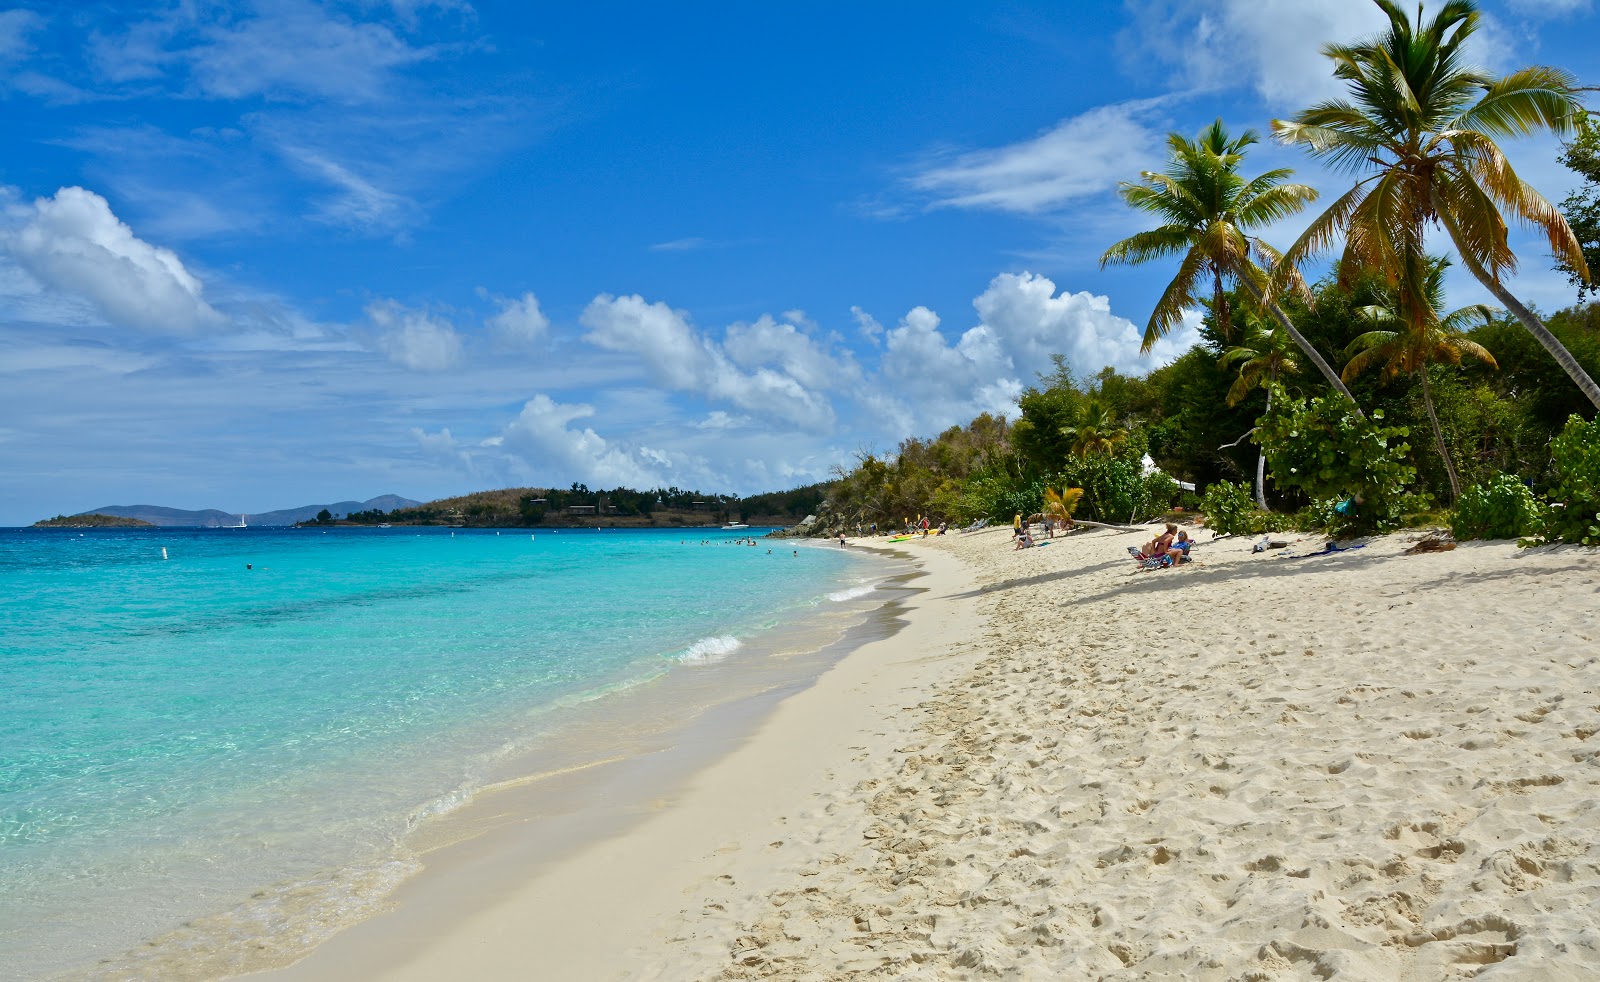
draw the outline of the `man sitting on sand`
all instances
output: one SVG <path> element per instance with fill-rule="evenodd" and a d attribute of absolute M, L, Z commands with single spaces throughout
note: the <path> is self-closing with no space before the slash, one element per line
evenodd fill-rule
<path fill-rule="evenodd" d="M 1014 551 L 1026 548 L 1030 548 L 1034 546 L 1035 542 L 1025 525 L 1021 530 L 1020 535 L 1017 539 Z"/>

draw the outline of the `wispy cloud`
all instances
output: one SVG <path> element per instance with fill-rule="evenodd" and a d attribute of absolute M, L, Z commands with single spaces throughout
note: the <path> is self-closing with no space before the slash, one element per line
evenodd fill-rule
<path fill-rule="evenodd" d="M 648 248 L 652 251 L 663 252 L 684 252 L 700 250 L 710 248 L 717 244 L 698 236 L 683 238 L 651 244 Z"/>
<path fill-rule="evenodd" d="M 362 231 L 392 232 L 407 226 L 415 220 L 419 210 L 415 202 L 403 196 L 379 187 L 337 162 L 307 148 L 287 147 L 284 153 L 304 173 L 332 187 L 334 193 L 322 201 L 312 217 L 327 223 Z"/>
<path fill-rule="evenodd" d="M 1121 181 L 1158 161 L 1160 135 L 1153 125 L 1164 99 L 1109 104 L 1061 121 L 1037 136 L 1008 146 L 933 156 L 908 180 L 912 187 L 931 196 L 934 206 L 987 209 L 1034 214 L 1059 208 L 1077 200 L 1107 193 Z"/>

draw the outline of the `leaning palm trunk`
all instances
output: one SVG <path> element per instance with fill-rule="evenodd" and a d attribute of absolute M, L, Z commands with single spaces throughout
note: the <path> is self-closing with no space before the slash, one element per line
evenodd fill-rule
<path fill-rule="evenodd" d="M 1353 395 L 1325 360 L 1303 335 L 1299 333 L 1285 312 L 1274 302 L 1269 302 L 1259 288 L 1247 278 L 1240 277 L 1240 280 L 1262 308 L 1270 312 L 1295 343 L 1319 370 L 1334 389 L 1350 402 L 1355 413 L 1364 420 L 1366 419 Z"/>
<path fill-rule="evenodd" d="M 1476 277 L 1548 352 L 1596 407 L 1600 409 L 1600 388 L 1571 354 L 1540 320 L 1477 261 L 1468 249 L 1463 247 L 1459 228 L 1435 191 L 1431 197 L 1436 213 L 1457 245 L 1457 251 L 1466 266 Z"/>
<path fill-rule="evenodd" d="M 1458 500 L 1461 493 L 1458 476 L 1447 449 L 1432 399 L 1425 364 L 1419 372 L 1425 404 L 1436 440 L 1438 450 L 1445 467 L 1452 494 L 1452 505 Z"/>

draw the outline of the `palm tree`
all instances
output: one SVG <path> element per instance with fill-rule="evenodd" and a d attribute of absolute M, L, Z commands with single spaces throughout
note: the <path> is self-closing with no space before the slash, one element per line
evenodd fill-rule
<path fill-rule="evenodd" d="M 1052 518 L 1062 522 L 1069 528 L 1075 524 L 1073 514 L 1084 493 L 1082 488 L 1065 488 L 1059 492 L 1051 488 L 1047 488 L 1044 493 L 1044 513 Z"/>
<path fill-rule="evenodd" d="M 1393 0 L 1374 0 L 1391 19 L 1388 31 L 1372 40 L 1351 45 L 1326 45 L 1322 51 L 1335 62 L 1334 75 L 1348 83 L 1350 98 L 1322 102 L 1272 126 L 1283 143 L 1301 144 L 1339 170 L 1368 174 L 1317 218 L 1285 255 L 1292 265 L 1329 246 L 1342 232 L 1346 245 L 1341 270 L 1373 269 L 1382 273 L 1409 309 L 1422 309 L 1426 277 L 1413 274 L 1424 267 L 1424 236 L 1437 223 L 1448 233 L 1464 266 L 1533 334 L 1598 408 L 1600 388 L 1532 312 L 1507 290 L 1501 279 L 1517 267 L 1507 240 L 1506 214 L 1545 234 L 1557 258 L 1590 279 L 1581 248 L 1561 213 L 1515 173 L 1494 140 L 1547 130 L 1559 134 L 1569 132 L 1584 113 L 1572 75 L 1559 69 L 1533 65 L 1499 78 L 1464 66 L 1462 45 L 1479 25 L 1479 14 L 1471 0 L 1448 0 L 1432 20 L 1424 22 L 1420 8 L 1414 25 Z"/>
<path fill-rule="evenodd" d="M 1281 330 L 1272 330 L 1253 317 L 1248 323 L 1243 343 L 1225 351 L 1219 360 L 1219 367 L 1237 365 L 1238 376 L 1227 394 L 1228 406 L 1236 406 L 1256 387 L 1264 388 L 1267 395 L 1266 412 L 1271 410 L 1273 387 L 1280 375 L 1298 373 L 1300 368 L 1292 343 Z M 1270 510 L 1264 495 L 1265 464 L 1264 451 L 1259 449 L 1255 487 L 1257 504 L 1264 511 Z"/>
<path fill-rule="evenodd" d="M 1072 441 L 1072 451 L 1076 456 L 1085 457 L 1092 453 L 1110 454 L 1126 436 L 1125 431 L 1118 427 L 1113 415 L 1100 400 L 1091 398 L 1085 405 L 1079 416 L 1077 425 L 1060 428 L 1062 435 Z"/>
<path fill-rule="evenodd" d="M 1278 270 L 1281 279 L 1303 287 L 1292 267 L 1285 266 L 1280 255 L 1258 237 L 1247 235 L 1249 230 L 1295 214 L 1318 195 L 1307 185 L 1284 183 L 1293 171 L 1276 168 L 1247 181 L 1238 171 L 1246 148 L 1259 141 L 1253 130 L 1231 140 L 1220 119 L 1191 141 L 1176 133 L 1169 134 L 1170 166 L 1166 172 L 1142 172 L 1143 183 L 1122 182 L 1119 193 L 1131 207 L 1157 216 L 1164 224 L 1113 244 L 1100 259 L 1102 268 L 1112 263 L 1135 265 L 1170 256 L 1183 256 L 1179 270 L 1156 305 L 1144 334 L 1142 352 L 1146 352 L 1181 319 L 1184 309 L 1199 302 L 1203 278 L 1208 277 L 1219 328 L 1225 338 L 1231 334 L 1231 311 L 1224 292 L 1227 281 L 1237 282 L 1269 312 L 1339 393 L 1354 404 L 1354 398 L 1327 362 L 1295 328 L 1280 306 L 1268 297 L 1269 277 L 1256 260 Z"/>
<path fill-rule="evenodd" d="M 1420 307 L 1408 307 L 1406 299 L 1412 291 L 1398 291 L 1389 304 L 1363 307 L 1359 312 L 1363 319 L 1378 327 L 1355 338 L 1345 352 L 1350 358 L 1343 373 L 1347 381 L 1371 367 L 1381 365 L 1384 380 L 1414 372 L 1420 379 L 1424 401 L 1451 488 L 1452 502 L 1460 496 L 1459 479 L 1446 447 L 1429 388 L 1427 369 L 1433 361 L 1459 365 L 1464 354 L 1498 368 L 1493 356 L 1480 345 L 1464 336 L 1463 329 L 1473 321 L 1489 321 L 1493 310 L 1483 305 L 1469 305 L 1441 317 L 1438 312 L 1443 305 L 1443 273 L 1448 262 L 1431 262 L 1423 280 L 1421 292 L 1426 302 Z"/>

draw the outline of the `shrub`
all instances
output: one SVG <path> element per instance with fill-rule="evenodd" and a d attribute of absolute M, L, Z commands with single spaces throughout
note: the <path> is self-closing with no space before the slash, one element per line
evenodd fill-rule
<path fill-rule="evenodd" d="M 1223 480 L 1213 483 L 1206 490 L 1199 506 L 1206 517 L 1206 527 L 1219 535 L 1249 534 L 1257 531 L 1257 513 L 1251 489 L 1246 486 Z"/>
<path fill-rule="evenodd" d="M 1548 496 L 1551 504 L 1547 512 L 1543 540 L 1600 546 L 1600 421 L 1589 422 L 1574 414 L 1568 420 L 1562 432 L 1551 443 L 1551 466 L 1556 480 Z"/>
<path fill-rule="evenodd" d="M 1502 473 L 1483 484 L 1475 485 L 1463 491 L 1451 520 L 1452 533 L 1457 540 L 1482 539 L 1512 539 L 1535 534 L 1541 530 L 1543 506 L 1532 491 L 1515 476 Z"/>
<path fill-rule="evenodd" d="M 1382 426 L 1383 412 L 1374 410 L 1371 419 L 1361 419 L 1347 401 L 1319 398 L 1308 401 L 1289 398 L 1281 388 L 1275 391 L 1273 408 L 1260 421 L 1256 438 L 1265 452 L 1275 482 L 1282 488 L 1299 488 L 1312 502 L 1312 512 L 1325 530 L 1334 536 L 1392 529 L 1406 505 L 1405 492 L 1416 476 L 1416 468 L 1409 463 L 1409 428 Z"/>

